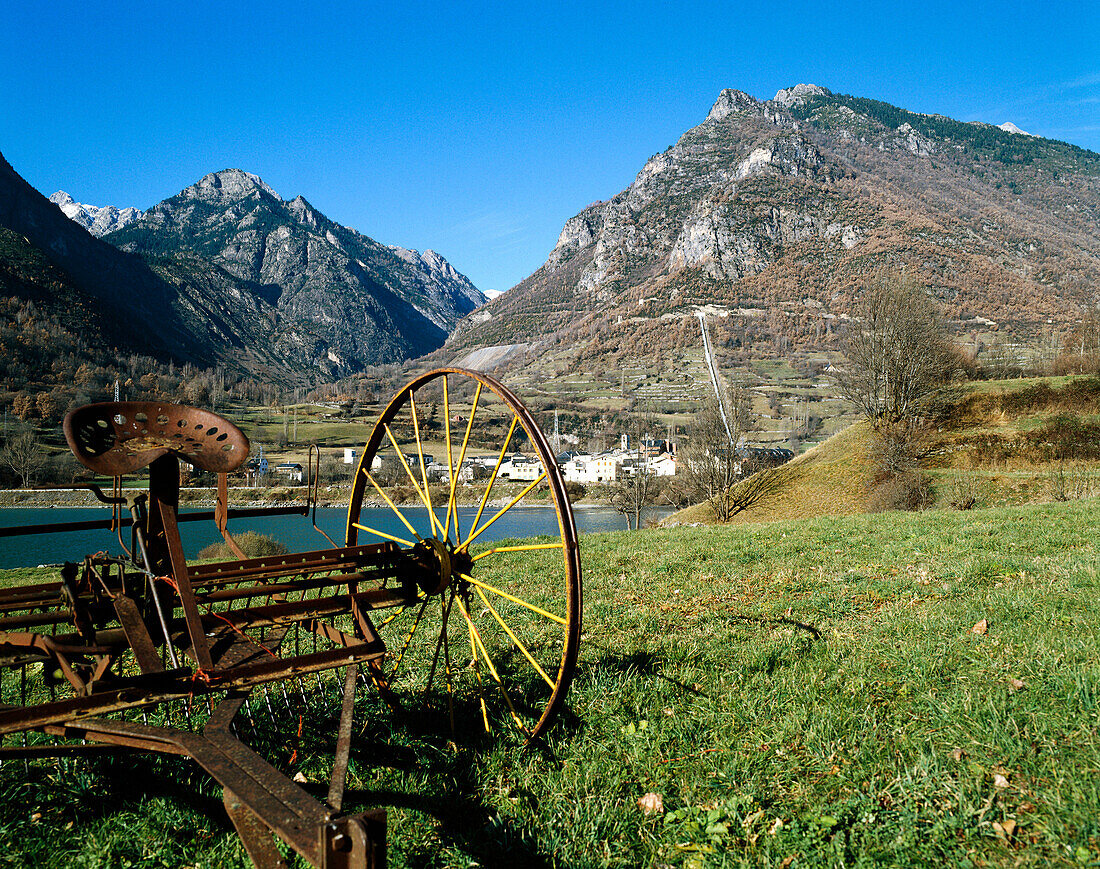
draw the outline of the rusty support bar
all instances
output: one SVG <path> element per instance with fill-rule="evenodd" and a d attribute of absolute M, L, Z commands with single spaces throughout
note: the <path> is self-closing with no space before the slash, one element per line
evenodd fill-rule
<path fill-rule="evenodd" d="M 346 671 L 343 698 L 337 743 L 327 799 L 327 803 L 337 812 L 341 811 L 350 752 L 358 664 L 351 664 Z"/>

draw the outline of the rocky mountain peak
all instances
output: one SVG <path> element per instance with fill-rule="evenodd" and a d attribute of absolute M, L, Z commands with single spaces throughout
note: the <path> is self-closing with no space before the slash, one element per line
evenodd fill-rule
<path fill-rule="evenodd" d="M 261 191 L 279 202 L 283 201 L 279 194 L 258 176 L 239 169 L 226 169 L 205 176 L 198 182 L 182 192 L 182 196 L 217 202 L 231 202 L 246 198 Z"/>
<path fill-rule="evenodd" d="M 286 203 L 287 210 L 292 214 L 299 223 L 312 229 L 318 229 L 321 223 L 321 219 L 318 214 L 308 201 L 300 194 L 292 200 Z"/>
<path fill-rule="evenodd" d="M 110 237 L 112 243 L 132 253 L 161 256 L 184 254 L 205 259 L 222 274 L 249 288 L 241 304 L 256 303 L 257 321 L 277 324 L 276 339 L 264 349 L 279 358 L 315 364 L 328 374 L 344 376 L 370 364 L 409 358 L 438 348 L 459 318 L 486 301 L 478 290 L 437 253 L 390 248 L 328 218 L 299 194 L 287 202 L 255 175 L 235 168 L 209 174 L 177 195 L 152 207 L 143 220 Z"/>
<path fill-rule="evenodd" d="M 834 93 L 818 85 L 802 83 L 779 91 L 773 100 L 759 101 L 739 90 L 722 90 L 705 120 L 647 161 L 628 188 L 568 219 L 543 267 L 465 322 L 449 342 L 455 348 L 550 340 L 557 347 L 575 346 L 576 359 L 651 352 L 682 326 L 683 341 L 694 341 L 693 313 L 700 305 L 729 305 L 732 341 L 788 339 L 817 349 L 829 347 L 833 328 L 846 322 L 867 273 L 882 266 L 912 268 L 935 293 L 957 324 L 994 324 L 1008 332 L 1029 335 L 1070 319 L 1100 277 L 1100 157 L 1080 148 L 987 125 L 916 113 L 873 99 Z"/>
<path fill-rule="evenodd" d="M 827 96 L 830 92 L 826 88 L 813 84 L 799 83 L 792 87 L 779 90 L 772 102 L 786 109 L 802 104 L 808 98 L 814 96 Z"/>
<path fill-rule="evenodd" d="M 707 116 L 707 120 L 721 120 L 732 114 L 754 113 L 759 114 L 762 108 L 762 104 L 752 96 L 742 91 L 727 88 L 722 90 Z"/>

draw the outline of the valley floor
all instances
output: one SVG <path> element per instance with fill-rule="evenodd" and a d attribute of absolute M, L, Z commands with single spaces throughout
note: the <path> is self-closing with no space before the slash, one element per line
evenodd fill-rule
<path fill-rule="evenodd" d="M 585 584 L 585 622 L 580 664 L 563 716 L 543 746 L 531 751 L 513 734 L 426 732 L 362 694 L 348 809 L 385 806 L 389 814 L 389 853 L 392 866 L 831 866 L 835 865 L 1072 866 L 1100 862 L 1100 596 L 1100 499 L 989 509 L 828 517 L 736 527 L 688 527 L 584 536 L 581 542 Z M 248 865 L 216 800 L 218 790 L 184 761 L 126 757 L 117 759 L 10 762 L 0 767 L 0 847 L 20 865 Z M 324 790 L 333 713 L 319 710 L 307 720 L 300 751 L 292 760 L 284 734 L 267 736 L 268 755 Z M 551 554 L 517 556 L 516 566 L 542 582 L 556 577 Z M 134 791 L 133 776 L 153 766 L 162 785 Z"/>

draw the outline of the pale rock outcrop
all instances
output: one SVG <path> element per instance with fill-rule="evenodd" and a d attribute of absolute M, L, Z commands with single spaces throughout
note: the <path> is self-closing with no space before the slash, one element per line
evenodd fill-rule
<path fill-rule="evenodd" d="M 100 207 L 77 202 L 66 191 L 56 191 L 48 200 L 57 205 L 66 216 L 83 227 L 96 237 L 101 237 L 112 231 L 119 229 L 135 221 L 143 215 L 142 211 L 133 207 L 120 208 L 110 205 Z"/>
<path fill-rule="evenodd" d="M 917 131 L 909 123 L 904 123 L 896 129 L 900 137 L 900 144 L 913 154 L 917 156 L 929 156 L 936 151 L 935 143 Z"/>
<path fill-rule="evenodd" d="M 706 119 L 708 121 L 721 121 L 731 115 L 750 114 L 763 114 L 763 104 L 751 96 L 741 91 L 732 89 L 724 89 L 720 93 L 718 98 L 712 107 Z"/>
<path fill-rule="evenodd" d="M 789 109 L 804 102 L 807 98 L 818 95 L 827 95 L 831 92 L 819 85 L 800 83 L 791 88 L 783 89 L 778 91 L 772 102 L 785 109 Z"/>

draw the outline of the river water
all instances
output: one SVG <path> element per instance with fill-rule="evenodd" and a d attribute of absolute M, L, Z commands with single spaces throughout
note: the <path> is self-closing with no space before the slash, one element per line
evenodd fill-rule
<path fill-rule="evenodd" d="M 0 537 L 0 569 L 79 561 L 86 554 L 105 550 L 113 554 L 122 554 L 117 536 L 106 530 Z M 309 518 L 298 515 L 231 519 L 229 530 L 235 533 L 251 530 L 272 536 L 293 552 L 327 548 L 331 544 L 313 528 Z M 552 507 L 516 507 L 506 513 L 478 538 L 478 542 L 558 534 L 556 515 Z M 0 527 L 107 519 L 111 511 L 102 507 L 78 508 L 57 507 L 53 508 L 0 508 Z M 621 515 L 608 507 L 578 507 L 573 509 L 578 531 L 584 533 L 623 529 L 626 525 Z M 222 539 L 212 520 L 180 523 L 186 557 L 194 558 L 203 547 Z M 362 509 L 359 519 L 360 524 L 407 539 L 409 534 L 395 514 L 387 507 L 371 507 Z M 338 543 L 343 542 L 347 512 L 345 508 L 317 508 L 317 524 Z M 427 509 L 401 508 L 417 529 L 427 525 Z M 460 527 L 466 532 L 476 513 L 475 507 L 459 507 Z M 359 542 L 377 542 L 380 538 L 360 532 Z M 668 515 L 668 507 L 647 512 L 650 517 Z M 482 518 L 482 524 L 496 512 L 488 508 Z M 124 529 L 123 538 L 129 547 L 129 529 Z"/>

